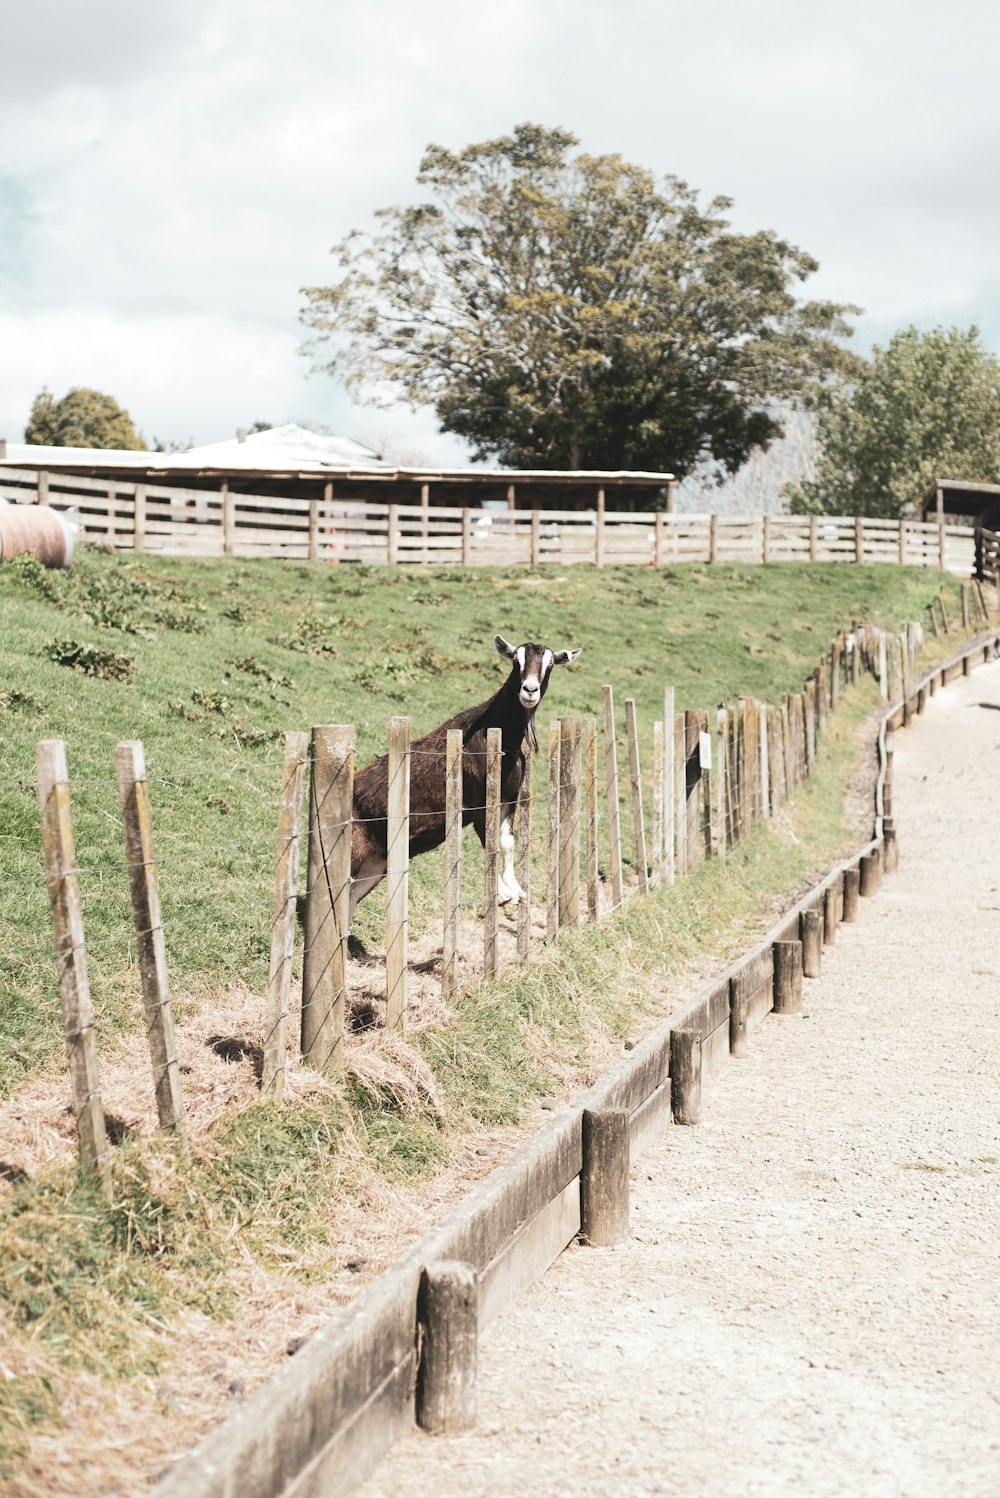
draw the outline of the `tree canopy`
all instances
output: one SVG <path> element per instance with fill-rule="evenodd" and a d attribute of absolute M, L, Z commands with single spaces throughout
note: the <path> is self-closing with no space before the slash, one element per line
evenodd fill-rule
<path fill-rule="evenodd" d="M 525 123 L 509 136 L 469 146 L 456 154 L 438 145 L 427 148 L 417 179 L 429 198 L 416 206 L 383 209 L 374 234 L 353 233 L 334 249 L 343 273 L 337 285 L 306 288 L 303 319 L 314 335 L 307 348 L 353 390 L 378 403 L 433 407 L 442 429 L 469 440 L 477 456 L 516 466 L 668 470 L 681 477 L 705 461 L 728 473 L 782 433 L 778 405 L 807 405 L 821 399 L 831 376 L 852 366 L 841 342 L 852 306 L 796 299 L 795 288 L 818 268 L 814 258 L 768 231 L 736 233 L 724 217 L 732 202 L 719 196 L 702 208 L 696 192 L 672 176 L 659 183 L 650 172 L 615 155 L 574 154 L 578 141 L 568 132 Z"/>
<path fill-rule="evenodd" d="M 86 448 L 140 450 L 145 446 L 127 411 L 111 396 L 87 387 L 74 387 L 62 399 L 56 399 L 46 387 L 35 397 L 25 429 L 25 440 L 27 444 Z"/>
<path fill-rule="evenodd" d="M 934 477 L 947 477 L 986 482 L 1000 482 L 1000 365 L 982 344 L 978 329 L 937 329 L 923 333 L 911 326 L 895 334 L 884 349 L 876 345 L 870 361 L 862 364 L 852 385 L 835 393 L 829 406 L 820 413 L 818 423 L 821 453 L 816 479 L 788 489 L 792 508 L 799 513 L 847 513 L 895 518 L 916 506 Z"/>

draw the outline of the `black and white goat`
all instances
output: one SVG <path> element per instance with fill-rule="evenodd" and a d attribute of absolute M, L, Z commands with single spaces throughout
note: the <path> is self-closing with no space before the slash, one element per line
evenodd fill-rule
<path fill-rule="evenodd" d="M 463 731 L 462 783 L 463 825 L 473 824 L 484 848 L 486 837 L 486 753 L 488 728 L 499 728 L 502 734 L 500 847 L 504 859 L 499 884 L 499 904 L 526 899 L 515 877 L 513 817 L 524 775 L 526 747 L 537 748 L 533 717 L 546 690 L 553 667 L 575 661 L 580 649 L 554 651 L 545 646 L 530 642 L 514 647 L 498 634 L 493 638 L 497 652 L 512 662 L 511 675 L 491 699 L 457 714 L 411 745 L 409 852 L 411 857 L 440 845 L 445 839 L 445 779 L 447 731 Z M 359 902 L 385 877 L 387 866 L 387 834 L 388 760 L 384 755 L 356 774 L 354 786 L 351 873 L 351 915 Z"/>

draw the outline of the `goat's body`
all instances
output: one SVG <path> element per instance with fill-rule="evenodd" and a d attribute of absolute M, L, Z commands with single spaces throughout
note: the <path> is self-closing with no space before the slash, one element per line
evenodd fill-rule
<path fill-rule="evenodd" d="M 486 756 L 488 728 L 502 729 L 501 792 L 501 819 L 510 822 L 523 779 L 525 762 L 524 744 L 530 717 L 518 700 L 517 687 L 512 676 L 491 699 L 457 714 L 411 745 L 409 831 L 409 857 L 440 847 L 445 838 L 445 769 L 448 730 L 461 730 L 463 737 L 462 772 L 462 826 L 472 823 L 484 848 L 486 839 Z M 351 910 L 386 874 L 388 841 L 386 812 L 388 793 L 388 758 L 383 755 L 355 775 L 353 805 Z"/>

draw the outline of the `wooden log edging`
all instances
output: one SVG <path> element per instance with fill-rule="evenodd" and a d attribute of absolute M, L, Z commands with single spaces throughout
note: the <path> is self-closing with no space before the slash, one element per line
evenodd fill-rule
<path fill-rule="evenodd" d="M 153 1490 L 153 1498 L 301 1498 L 324 1491 L 349 1492 L 369 1475 L 389 1448 L 415 1426 L 420 1294 L 426 1267 L 448 1260 L 470 1266 L 476 1280 L 478 1334 L 542 1273 L 580 1231 L 585 1111 L 627 1111 L 631 1160 L 671 1124 L 670 1046 L 673 1031 L 695 1031 L 700 1038 L 700 1075 L 707 1082 L 729 1054 L 745 1054 L 749 1036 L 773 1005 L 774 942 L 797 940 L 803 912 L 823 910 L 831 887 L 839 898 L 848 873 L 855 876 L 864 857 L 883 855 L 881 816 L 877 813 L 874 837 L 820 880 L 759 942 L 651 1030 L 615 1066 L 494 1171 L 306 1343 L 287 1364 L 192 1452 L 181 1458 Z M 950 681 L 968 654 L 972 666 L 1000 642 L 993 631 L 920 679 Z M 903 706 L 895 702 L 884 709 L 879 735 L 878 805 L 883 804 L 887 762 L 885 732 Z M 733 1040 L 734 1013 L 741 1031 Z"/>

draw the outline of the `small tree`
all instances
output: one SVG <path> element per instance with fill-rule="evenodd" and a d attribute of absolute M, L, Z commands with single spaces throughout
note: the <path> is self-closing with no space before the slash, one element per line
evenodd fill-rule
<path fill-rule="evenodd" d="M 778 406 L 813 402 L 847 359 L 837 339 L 849 332 L 843 315 L 854 309 L 827 302 L 798 302 L 793 288 L 818 268 L 814 259 L 769 231 L 735 234 L 723 216 L 731 201 L 718 197 L 702 208 L 695 192 L 673 177 L 659 184 L 651 173 L 616 156 L 573 155 L 577 140 L 565 131 L 524 124 L 507 137 L 469 146 L 458 153 L 429 146 L 417 177 L 430 199 L 414 207 L 385 208 L 375 235 L 352 234 L 336 249 L 344 275 L 336 286 L 306 288 L 303 318 L 314 334 L 313 345 L 352 389 L 374 391 L 374 403 L 433 407 L 443 428 L 470 441 L 477 457 L 530 467 L 670 470 L 681 477 L 705 460 L 730 473 L 781 433 Z"/>
<path fill-rule="evenodd" d="M 851 387 L 835 393 L 831 404 L 818 416 L 821 453 L 815 480 L 788 488 L 792 509 L 799 513 L 843 513 L 896 518 L 913 509 L 936 476 L 991 482 L 1000 481 L 1000 365 L 982 345 L 977 327 L 964 330 L 939 328 L 922 334 L 913 326 L 896 333 L 884 349 L 876 346 Z"/>
<path fill-rule="evenodd" d="M 25 440 L 27 444 L 102 449 L 142 450 L 144 444 L 129 415 L 113 397 L 86 387 L 73 387 L 62 399 L 56 399 L 44 386 L 33 403 L 25 431 Z"/>

